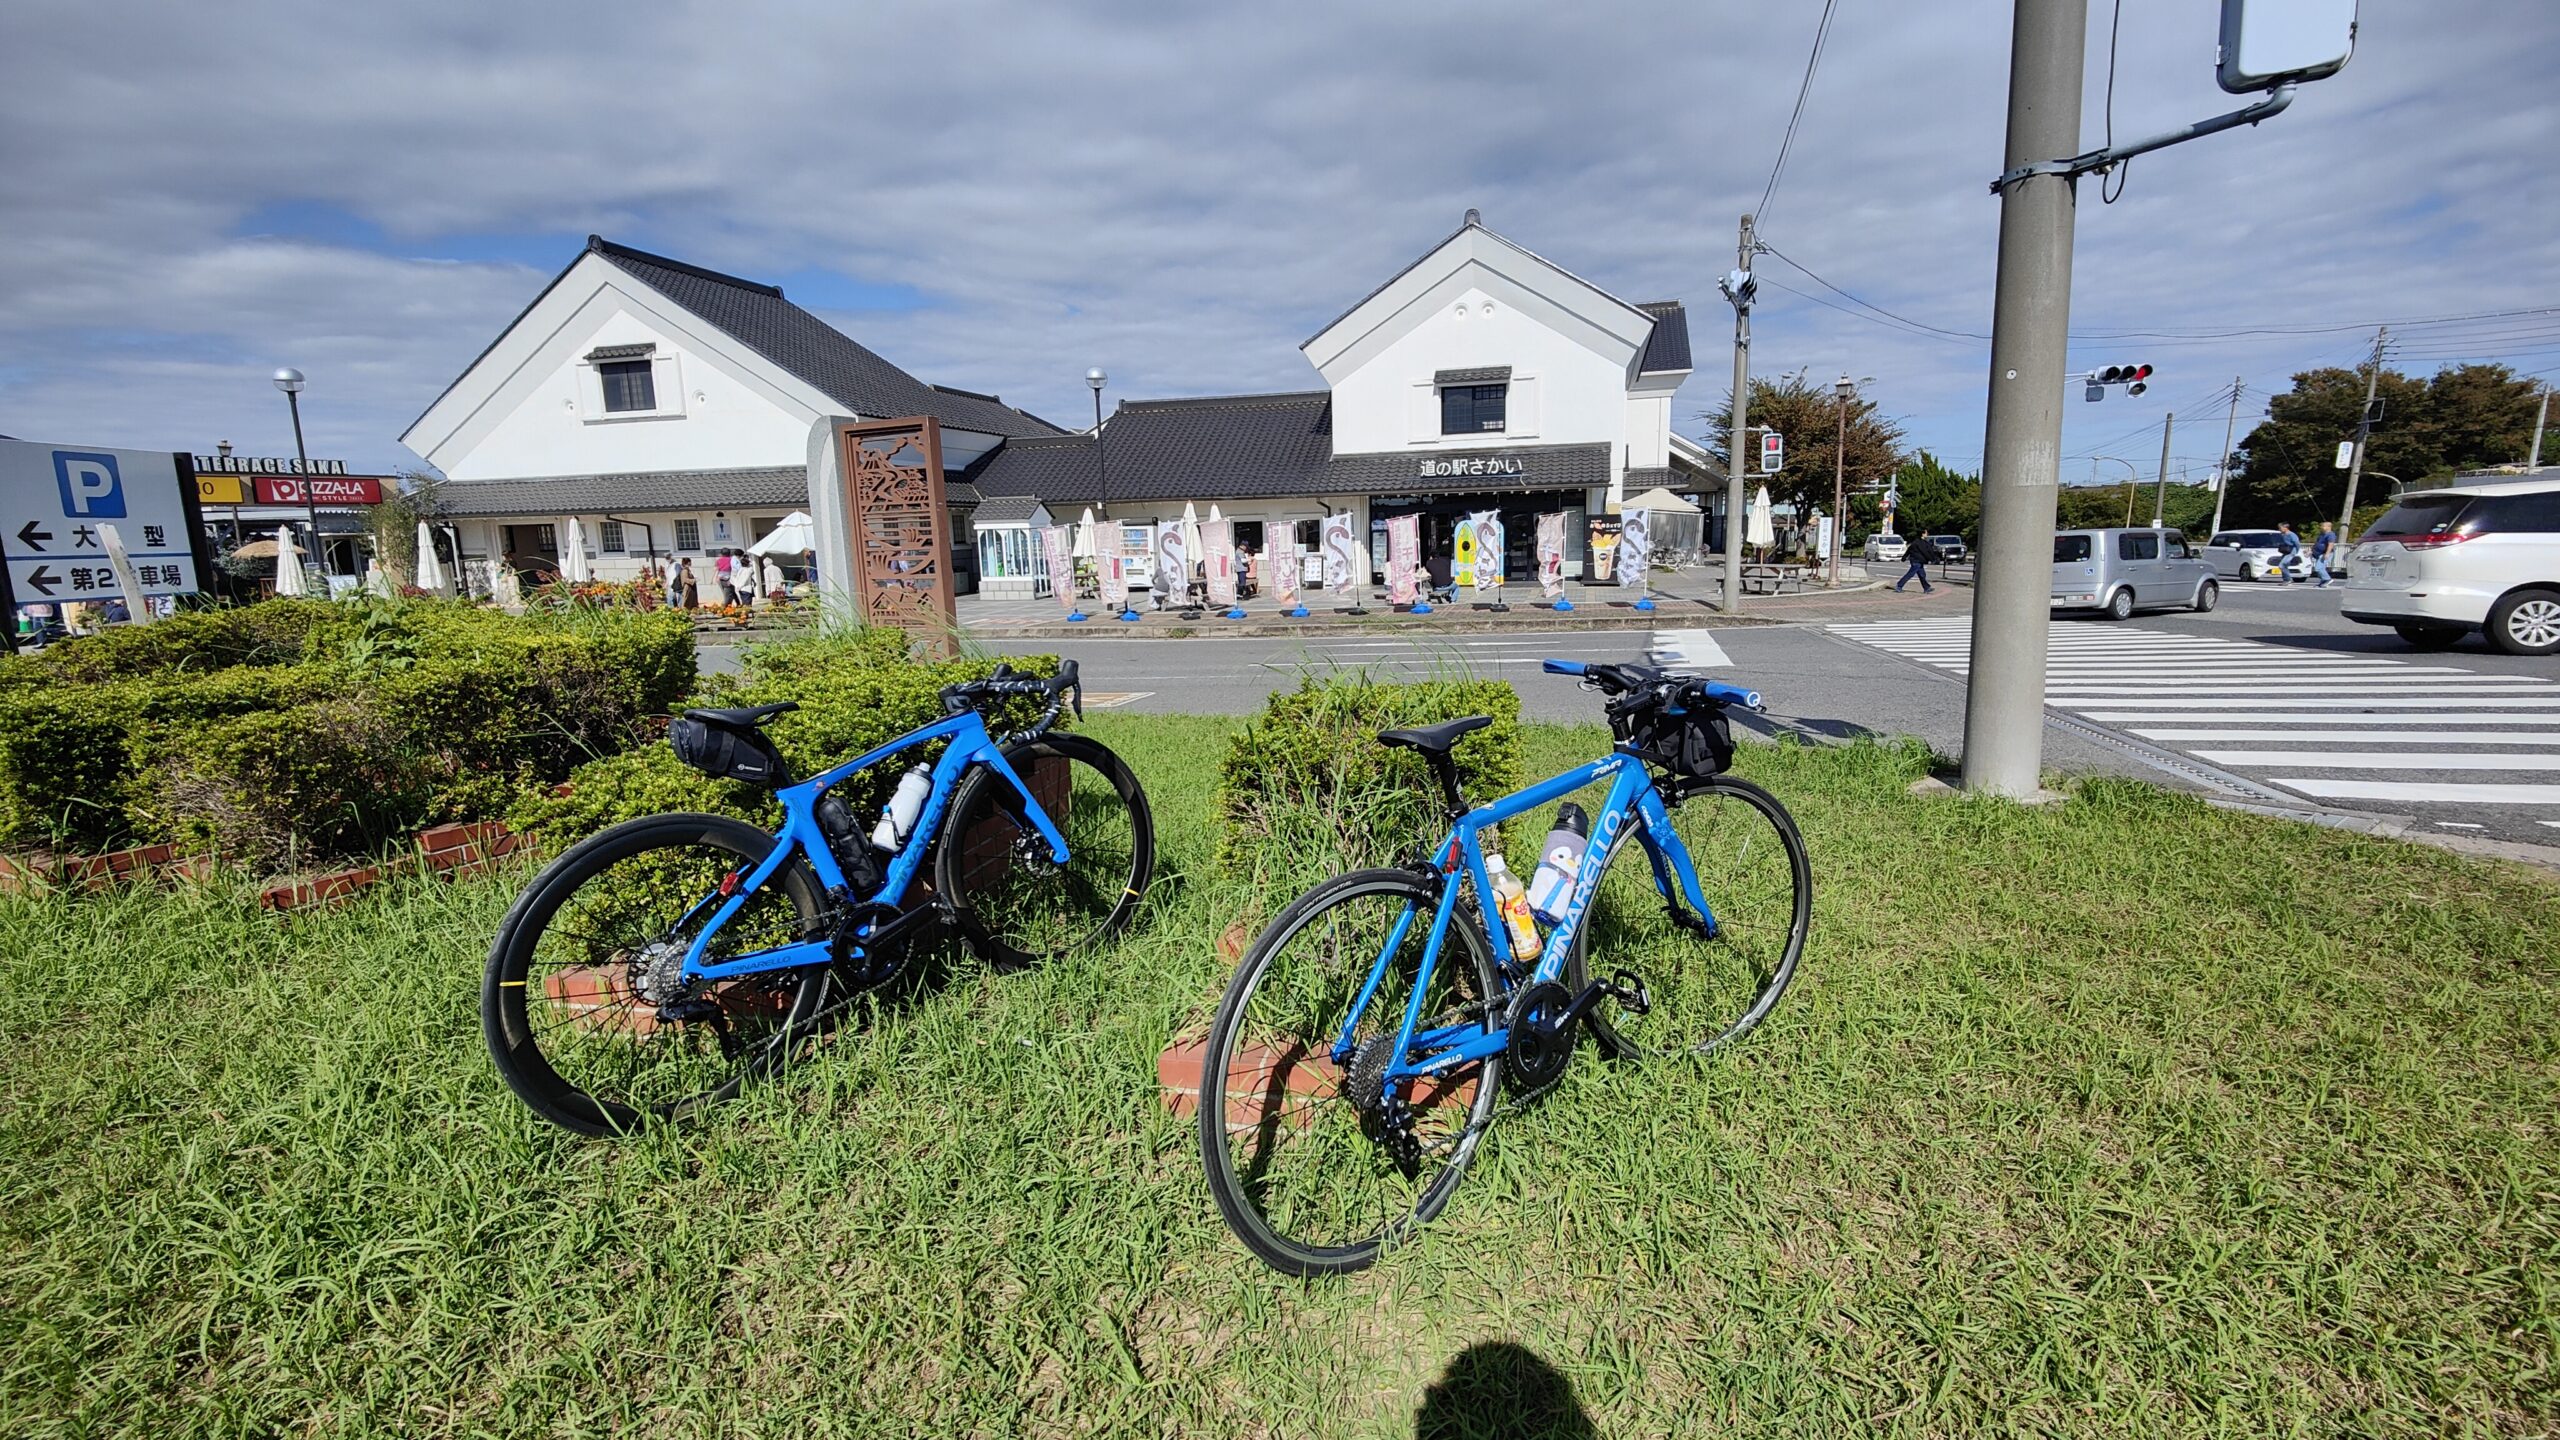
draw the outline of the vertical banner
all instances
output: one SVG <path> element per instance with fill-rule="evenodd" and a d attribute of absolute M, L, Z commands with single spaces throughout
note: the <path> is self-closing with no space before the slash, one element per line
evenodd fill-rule
<path fill-rule="evenodd" d="M 1039 532 L 1044 551 L 1045 563 L 1053 598 L 1071 614 L 1078 612 L 1072 557 L 1073 531 L 1068 526 L 1048 526 Z"/>
<path fill-rule="evenodd" d="M 1188 600 L 1189 584 L 1189 567 L 1181 527 L 1178 521 L 1164 521 L 1156 524 L 1153 586 L 1158 603 L 1180 605 Z"/>
<path fill-rule="evenodd" d="M 1470 517 L 1475 536 L 1475 559 L 1474 588 L 1479 592 L 1498 591 L 1505 581 L 1505 560 L 1506 532 L 1499 512 L 1488 510 Z"/>
<path fill-rule="evenodd" d="M 1623 512 L 1616 556 L 1619 585 L 1637 590 L 1640 599 L 1647 589 L 1650 554 L 1649 531 L 1649 511 L 1634 509 Z"/>
<path fill-rule="evenodd" d="M 1539 584 L 1543 597 L 1551 601 L 1562 597 L 1566 515 L 1560 511 L 1540 515 L 1537 522 L 1536 545 Z"/>
<path fill-rule="evenodd" d="M 1594 517 L 1588 523 L 1588 571 L 1593 583 L 1616 583 L 1616 550 L 1619 542 L 1620 526 L 1618 521 Z"/>
<path fill-rule="evenodd" d="M 1351 598 L 1356 605 L 1359 598 L 1359 583 L 1366 580 L 1366 562 L 1357 564 L 1358 577 L 1355 581 L 1355 561 L 1357 548 L 1352 514 L 1344 512 L 1325 517 L 1322 527 L 1322 571 L 1324 586 L 1327 591 Z"/>
<path fill-rule="evenodd" d="M 1097 579 L 1102 604 L 1116 615 L 1128 610 L 1129 582 L 1125 552 L 1125 528 L 1118 520 L 1111 520 L 1098 527 L 1096 550 Z"/>
<path fill-rule="evenodd" d="M 1208 603 L 1213 607 L 1232 608 L 1237 602 L 1236 554 L 1231 520 L 1219 519 L 1206 522 L 1201 526 Z"/>
<path fill-rule="evenodd" d="M 1473 516 L 1461 516 L 1453 528 L 1451 578 L 1453 588 L 1470 588 L 1473 584 L 1477 559 L 1474 520 Z"/>
<path fill-rule="evenodd" d="M 1388 600 L 1391 605 L 1413 605 L 1418 597 L 1416 574 L 1419 562 L 1419 516 L 1407 515 L 1387 519 L 1388 555 L 1386 569 Z"/>
<path fill-rule="evenodd" d="M 1280 535 L 1271 545 L 1266 570 L 1272 598 L 1283 609 L 1295 608 L 1299 599 L 1301 557 L 1296 539 L 1294 523 L 1283 522 L 1279 525 Z"/>

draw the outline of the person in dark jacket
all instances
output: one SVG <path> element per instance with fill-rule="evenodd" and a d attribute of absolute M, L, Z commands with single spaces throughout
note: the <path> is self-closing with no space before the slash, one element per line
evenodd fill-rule
<path fill-rule="evenodd" d="M 1913 536 L 1907 547 L 1905 557 L 1909 568 L 1893 588 L 1900 593 L 1912 579 L 1917 578 L 1922 585 L 1924 593 L 1934 593 L 1927 572 L 1927 565 L 1942 562 L 1942 554 L 1926 534 Z"/>

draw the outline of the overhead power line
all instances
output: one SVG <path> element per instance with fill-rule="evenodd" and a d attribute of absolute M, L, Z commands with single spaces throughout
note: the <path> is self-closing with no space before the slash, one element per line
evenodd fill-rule
<path fill-rule="evenodd" d="M 1827 39 L 1837 0 L 1826 0 L 1795 103 L 1761 201 L 1755 214 L 1765 220 L 1772 198 L 1783 173 Z"/>

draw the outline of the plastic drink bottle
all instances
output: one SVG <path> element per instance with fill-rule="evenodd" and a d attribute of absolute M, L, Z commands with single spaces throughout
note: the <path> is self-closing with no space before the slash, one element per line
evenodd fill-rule
<path fill-rule="evenodd" d="M 912 830 L 931 789 L 930 769 L 920 762 L 905 773 L 880 821 L 871 834 L 871 845 L 883 851 L 896 851 Z"/>
<path fill-rule="evenodd" d="M 1528 889 L 1529 902 L 1536 915 L 1550 925 L 1556 923 L 1569 897 L 1587 847 L 1588 818 L 1581 806 L 1569 801 L 1559 805 L 1554 826 L 1546 839 L 1541 860 Z"/>
<path fill-rule="evenodd" d="M 1507 929 L 1515 959 L 1525 962 L 1540 953 L 1541 945 L 1535 921 L 1531 915 L 1524 885 L 1509 870 L 1503 858 L 1499 854 L 1486 857 L 1486 869 L 1494 894 L 1496 910 Z"/>

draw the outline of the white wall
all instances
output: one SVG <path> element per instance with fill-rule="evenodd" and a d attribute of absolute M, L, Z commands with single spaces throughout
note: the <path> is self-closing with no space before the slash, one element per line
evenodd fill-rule
<path fill-rule="evenodd" d="M 553 337 L 506 378 L 456 457 L 445 463 L 446 474 L 460 480 L 687 469 L 719 469 L 800 464 L 811 413 L 739 373 L 734 358 L 707 353 L 684 329 L 625 289 L 627 282 L 600 287 L 556 328 Z M 604 413 L 597 369 L 580 358 L 595 347 L 654 342 L 653 372 L 660 409 L 639 416 Z"/>
<path fill-rule="evenodd" d="M 1516 444 L 1617 443 L 1626 438 L 1628 352 L 1603 353 L 1558 330 L 1536 312 L 1541 308 L 1521 287 L 1476 265 L 1417 296 L 1399 318 L 1407 328 L 1332 382 L 1334 448 L 1337 454 L 1388 453 L 1422 449 L 1491 448 Z M 1436 372 L 1502 365 L 1511 367 L 1506 431 L 1476 435 L 1442 435 Z"/>

